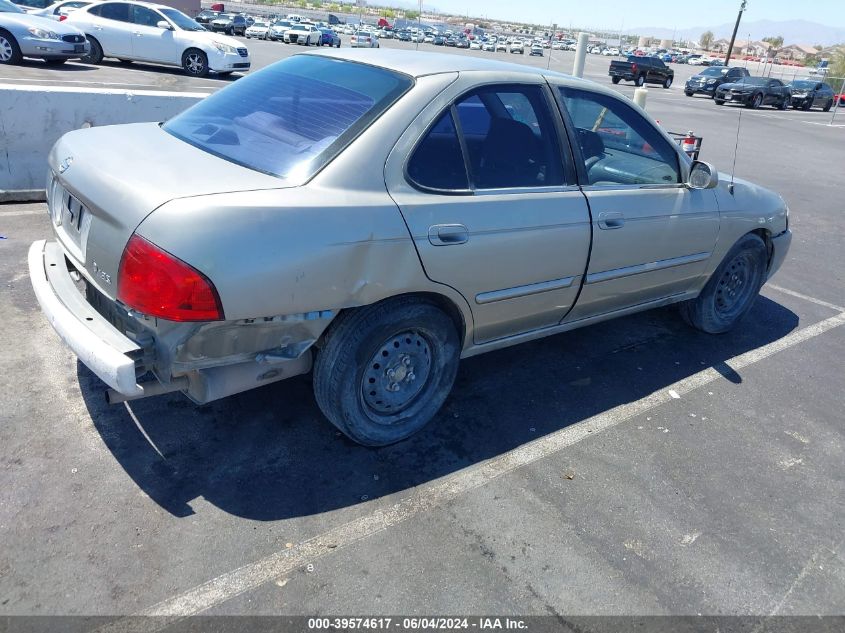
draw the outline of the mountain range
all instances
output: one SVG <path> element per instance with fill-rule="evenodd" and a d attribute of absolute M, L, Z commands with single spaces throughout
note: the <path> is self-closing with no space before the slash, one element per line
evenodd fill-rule
<path fill-rule="evenodd" d="M 770 36 L 783 36 L 785 44 L 831 45 L 845 42 L 845 27 L 830 26 L 806 20 L 774 21 L 769 20 L 741 22 L 737 38 L 743 40 L 747 39 L 758 40 Z M 734 27 L 734 22 L 711 26 L 705 26 L 674 30 L 670 28 L 652 27 L 627 28 L 625 33 L 662 38 L 671 38 L 698 41 L 702 34 L 708 30 L 713 32 L 716 39 L 730 38 Z"/>

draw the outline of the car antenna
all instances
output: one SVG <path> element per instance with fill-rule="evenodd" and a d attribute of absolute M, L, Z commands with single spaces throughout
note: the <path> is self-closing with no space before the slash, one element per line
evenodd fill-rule
<path fill-rule="evenodd" d="M 735 148 L 734 152 L 732 168 L 731 173 L 731 178 L 729 186 L 729 191 L 732 196 L 734 193 L 734 177 L 738 151 L 738 147 L 741 127 L 741 121 L 744 108 L 740 107 L 739 109 L 739 113 L 737 129 L 735 143 Z"/>

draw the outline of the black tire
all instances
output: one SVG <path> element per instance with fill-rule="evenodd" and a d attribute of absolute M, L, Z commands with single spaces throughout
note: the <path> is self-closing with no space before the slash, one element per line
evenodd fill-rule
<path fill-rule="evenodd" d="M 90 46 L 89 54 L 80 60 L 84 63 L 96 65 L 102 62 L 104 56 L 102 47 L 96 39 L 90 36 L 86 36 Z"/>
<path fill-rule="evenodd" d="M 812 99 L 806 99 L 802 105 L 802 110 L 807 111 L 811 110 L 813 102 Z"/>
<path fill-rule="evenodd" d="M 662 85 L 664 89 L 669 89 L 671 86 L 673 82 L 673 78 L 671 77 L 667 77 L 664 81 Z"/>
<path fill-rule="evenodd" d="M 612 78 L 612 83 L 615 85 L 620 83 L 620 78 L 616 76 L 615 76 L 613 77 Z"/>
<path fill-rule="evenodd" d="M 747 104 L 747 107 L 754 109 L 758 109 L 762 105 L 763 99 L 762 94 L 757 93 L 751 98 Z"/>
<path fill-rule="evenodd" d="M 695 93 L 688 91 L 685 90 L 684 94 L 688 97 L 693 97 Z"/>
<path fill-rule="evenodd" d="M 777 109 L 784 111 L 788 109 L 790 98 L 786 97 L 784 97 L 780 103 L 779 105 L 778 103 Z"/>
<path fill-rule="evenodd" d="M 640 87 L 644 86 L 645 80 L 645 76 L 641 74 L 637 76 L 634 80 L 634 82 L 635 86 Z"/>
<path fill-rule="evenodd" d="M 182 58 L 182 66 L 184 71 L 189 75 L 195 77 L 206 77 L 209 72 L 207 55 L 202 51 L 192 47 L 184 52 Z"/>
<path fill-rule="evenodd" d="M 823 109 L 824 112 L 829 112 L 831 109 L 833 105 L 833 101 L 831 98 L 826 104 Z"/>
<path fill-rule="evenodd" d="M 315 361 L 313 376 L 315 399 L 322 412 L 339 430 L 358 443 L 369 446 L 383 446 L 403 440 L 420 430 L 439 410 L 452 388 L 459 363 L 460 345 L 458 333 L 451 319 L 435 305 L 425 300 L 408 297 L 399 297 L 343 314 L 331 327 Z"/>
<path fill-rule="evenodd" d="M 340 48 L 341 47 L 341 43 L 339 40 L 337 44 L 336 43 L 336 48 Z"/>
<path fill-rule="evenodd" d="M 21 63 L 23 57 L 19 46 L 15 38 L 7 31 L 0 29 L 0 64 L 12 65 L 16 65 Z"/>
<path fill-rule="evenodd" d="M 719 106 L 723 106 L 725 102 L 724 100 L 720 99 L 714 99 L 716 105 Z"/>
<path fill-rule="evenodd" d="M 707 283 L 698 298 L 679 304 L 681 315 L 689 325 L 706 333 L 719 334 L 727 332 L 740 322 L 752 307 L 766 278 L 768 257 L 766 245 L 758 235 L 750 233 L 744 236 L 733 246 Z"/>
<path fill-rule="evenodd" d="M 50 66 L 60 66 L 64 64 L 67 60 L 68 59 L 48 59 L 44 62 Z"/>

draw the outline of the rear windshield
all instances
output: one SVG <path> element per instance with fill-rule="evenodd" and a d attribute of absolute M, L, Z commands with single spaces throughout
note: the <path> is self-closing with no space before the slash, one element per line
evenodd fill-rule
<path fill-rule="evenodd" d="M 210 96 L 164 124 L 163 129 L 174 136 L 198 148 L 242 166 L 279 177 L 306 180 L 319 170 L 412 86 L 412 80 L 405 75 L 364 64 L 310 55 L 295 55 L 239 80 L 228 87 Z"/>

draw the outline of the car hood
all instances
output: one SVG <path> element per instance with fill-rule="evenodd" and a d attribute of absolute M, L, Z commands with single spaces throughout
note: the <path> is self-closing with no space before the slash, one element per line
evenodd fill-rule
<path fill-rule="evenodd" d="M 732 89 L 743 89 L 748 91 L 752 91 L 756 89 L 763 88 L 763 86 L 739 82 L 733 82 L 731 83 L 725 83 L 720 86 L 721 89 L 731 90 Z"/>
<path fill-rule="evenodd" d="M 208 43 L 215 42 L 219 42 L 235 48 L 244 48 L 243 43 L 236 39 L 231 37 L 210 31 L 182 31 L 183 36 L 188 36 L 196 42 L 203 42 Z"/>
<path fill-rule="evenodd" d="M 30 14 L 20 14 L 4 12 L 0 14 L 0 25 L 10 28 L 16 26 L 24 28 L 35 27 L 55 32 L 61 35 L 83 35 L 82 31 L 64 22 L 60 22 L 41 16 Z"/>
<path fill-rule="evenodd" d="M 293 185 L 287 181 L 251 170 L 210 154 L 176 138 L 162 129 L 157 122 L 98 127 L 70 132 L 61 137 L 51 150 L 48 161 L 50 169 L 62 189 L 72 194 L 84 205 L 91 217 L 84 251 L 75 245 L 62 226 L 56 229 L 57 236 L 76 260 L 85 267 L 89 277 L 102 292 L 113 298 L 116 288 L 104 280 L 110 276 L 115 280 L 122 251 L 134 231 L 147 215 L 170 200 L 221 193 L 287 188 Z M 96 270 L 106 271 L 106 278 L 95 275 Z"/>
<path fill-rule="evenodd" d="M 690 80 L 693 81 L 697 82 L 702 81 L 707 81 L 713 79 L 719 79 L 719 77 L 710 76 L 701 74 L 696 74 L 691 77 Z"/>

